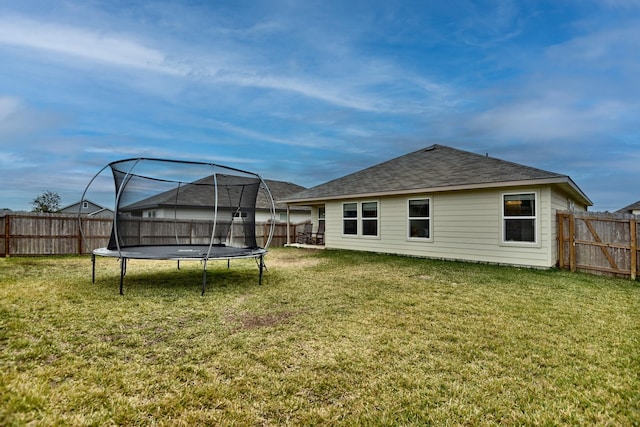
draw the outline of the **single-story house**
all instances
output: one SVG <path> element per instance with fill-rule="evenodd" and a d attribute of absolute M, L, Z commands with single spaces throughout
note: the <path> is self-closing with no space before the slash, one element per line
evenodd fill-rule
<path fill-rule="evenodd" d="M 290 207 L 304 205 L 312 207 L 312 221 L 316 227 L 324 220 L 324 243 L 327 248 L 358 250 L 444 259 L 541 267 L 553 267 L 557 262 L 556 211 L 563 210 L 585 211 L 593 203 L 569 176 L 440 145 L 433 145 L 297 193 L 284 200 Z"/>
<path fill-rule="evenodd" d="M 627 214 L 640 215 L 640 201 L 638 201 L 625 207 L 617 211 L 616 212 L 616 213 Z"/>
<path fill-rule="evenodd" d="M 169 190 L 139 201 L 121 209 L 128 212 L 134 217 L 155 218 L 200 219 L 205 220 L 211 218 L 213 206 L 211 187 L 198 184 L 202 182 L 212 182 L 211 177 L 206 177 L 191 184 L 187 184 L 179 189 Z M 278 201 L 306 188 L 289 182 L 264 179 L 275 202 L 276 221 L 287 222 L 287 204 Z M 259 223 L 266 222 L 271 219 L 271 206 L 264 192 L 259 190 L 256 201 L 255 221 Z M 289 210 L 289 223 L 300 223 L 311 220 L 311 209 L 306 206 L 301 206 Z M 242 211 L 234 213 L 239 217 L 245 215 Z M 177 206 L 176 201 L 178 192 L 180 195 Z M 181 200 L 189 201 L 183 204 Z"/>
<path fill-rule="evenodd" d="M 109 218 L 113 218 L 113 211 L 89 200 L 85 200 L 81 202 L 79 201 L 64 207 L 57 211 L 59 213 L 72 214 L 76 214 L 80 213 L 90 217 Z"/>

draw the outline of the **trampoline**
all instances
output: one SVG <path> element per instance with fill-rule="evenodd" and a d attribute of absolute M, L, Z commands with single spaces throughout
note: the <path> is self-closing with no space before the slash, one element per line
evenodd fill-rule
<path fill-rule="evenodd" d="M 79 213 L 80 229 L 85 246 L 90 249 L 92 257 L 92 283 L 95 283 L 96 256 L 119 258 L 120 262 L 120 294 L 123 295 L 123 286 L 128 259 L 155 260 L 176 260 L 180 268 L 180 261 L 200 261 L 203 266 L 202 291 L 204 296 L 207 280 L 207 262 L 211 260 L 227 260 L 247 258 L 254 258 L 258 266 L 260 286 L 265 268 L 264 258 L 273 236 L 275 224 L 275 205 L 271 194 L 265 182 L 258 174 L 211 163 L 147 158 L 131 158 L 108 163 L 91 179 L 83 193 L 81 201 L 85 203 L 90 187 L 105 170 L 110 168 L 115 186 L 115 199 L 112 229 L 107 247 L 91 249 L 82 226 L 81 207 Z M 261 248 L 256 242 L 256 199 L 261 191 L 269 202 L 270 228 Z"/>

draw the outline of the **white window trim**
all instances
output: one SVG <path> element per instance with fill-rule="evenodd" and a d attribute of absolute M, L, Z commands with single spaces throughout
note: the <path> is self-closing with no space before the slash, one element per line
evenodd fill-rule
<path fill-rule="evenodd" d="M 407 219 L 406 224 L 406 235 L 407 241 L 418 242 L 433 242 L 433 198 L 430 196 L 425 196 L 423 197 L 411 197 L 407 199 L 406 204 L 406 215 Z M 429 238 L 419 237 L 412 237 L 410 234 L 410 221 L 413 219 L 429 219 Z M 409 203 L 413 200 L 428 200 L 429 204 L 429 217 L 410 217 L 410 212 Z"/>
<path fill-rule="evenodd" d="M 381 223 L 380 216 L 381 204 L 379 199 L 375 200 L 347 201 L 344 201 L 341 206 L 342 210 L 342 214 L 341 235 L 343 238 L 364 239 L 380 240 L 380 235 Z M 367 203 L 376 203 L 377 208 L 376 212 L 378 216 L 374 217 L 363 218 L 362 211 L 362 205 Z M 376 235 L 363 235 L 363 222 L 368 220 L 376 220 L 377 224 Z M 357 234 L 344 234 L 344 220 L 357 220 Z M 356 204 L 356 217 L 352 218 L 344 218 L 344 204 Z"/>
<path fill-rule="evenodd" d="M 540 247 L 540 214 L 539 216 L 540 208 L 540 195 L 539 191 L 534 191 L 522 190 L 524 191 L 506 192 L 501 194 L 500 201 L 501 232 L 500 243 L 501 246 L 521 247 Z M 533 216 L 523 216 L 513 217 L 505 216 L 504 211 L 504 200 L 505 196 L 522 195 L 526 194 L 534 194 L 534 201 L 535 211 Z M 534 235 L 534 242 L 505 241 L 506 234 L 506 219 L 533 219 L 535 228 Z"/>

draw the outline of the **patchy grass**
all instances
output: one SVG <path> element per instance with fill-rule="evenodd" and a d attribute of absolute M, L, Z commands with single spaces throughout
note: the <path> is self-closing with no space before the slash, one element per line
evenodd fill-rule
<path fill-rule="evenodd" d="M 435 261 L 351 252 L 278 249 L 269 252 L 263 286 L 257 286 L 258 272 L 254 260 L 209 263 L 207 294 L 200 296 L 202 269 L 197 263 L 183 263 L 180 272 L 172 262 L 130 261 L 125 282 L 125 297 L 118 295 L 119 267 L 115 260 L 98 258 L 96 285 L 92 285 L 89 258 L 0 258 L 0 425 L 303 425 L 326 424 L 367 425 L 639 425 L 640 419 L 640 288 L 639 283 L 587 275 Z"/>

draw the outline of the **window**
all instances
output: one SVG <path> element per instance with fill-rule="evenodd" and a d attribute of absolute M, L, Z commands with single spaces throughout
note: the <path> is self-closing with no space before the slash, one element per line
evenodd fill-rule
<path fill-rule="evenodd" d="M 524 193 L 522 194 L 507 194 L 503 195 L 503 220 L 504 224 L 503 235 L 503 242 L 515 242 L 536 243 L 536 225 L 537 221 L 536 210 L 536 193 Z"/>
<path fill-rule="evenodd" d="M 88 209 L 89 207 L 89 205 L 87 201 L 83 201 L 82 204 L 82 208 L 84 209 Z"/>
<path fill-rule="evenodd" d="M 362 234 L 366 236 L 378 236 L 378 213 L 377 202 L 367 202 L 361 204 L 362 212 Z"/>
<path fill-rule="evenodd" d="M 408 237 L 411 239 L 429 239 L 431 235 L 430 230 L 431 221 L 430 220 L 430 199 L 426 198 L 424 199 L 412 199 L 408 201 Z"/>
<path fill-rule="evenodd" d="M 319 227 L 317 228 L 321 229 L 320 228 L 324 230 L 325 218 L 325 206 L 322 206 L 318 208 L 318 219 Z"/>
<path fill-rule="evenodd" d="M 358 224 L 357 215 L 358 210 L 357 209 L 358 203 L 344 203 L 343 206 L 343 234 L 348 235 L 357 235 L 358 231 L 357 224 Z"/>
<path fill-rule="evenodd" d="M 377 237 L 379 233 L 379 210 L 377 201 L 369 201 L 365 202 L 351 202 L 343 204 L 343 235 Z"/>

